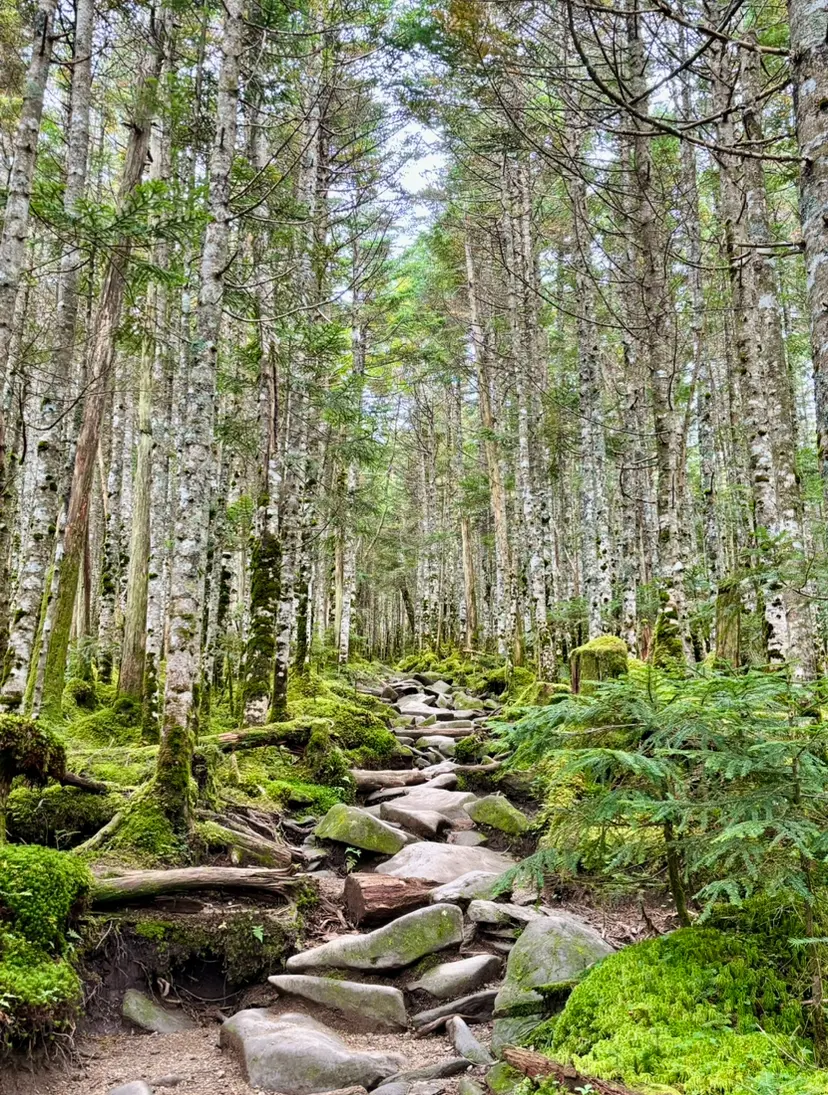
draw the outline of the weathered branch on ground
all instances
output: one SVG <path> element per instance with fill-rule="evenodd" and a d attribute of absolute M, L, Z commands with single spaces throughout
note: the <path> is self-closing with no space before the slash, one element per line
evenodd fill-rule
<path fill-rule="evenodd" d="M 107 794 L 116 789 L 108 784 L 71 772 L 65 772 L 57 781 L 62 785 L 76 787 L 87 792 L 95 794 Z"/>
<path fill-rule="evenodd" d="M 229 731 L 203 740 L 207 743 L 217 745 L 221 750 L 227 752 L 276 745 L 286 746 L 283 724 L 269 727 L 253 727 L 236 731 Z"/>
<path fill-rule="evenodd" d="M 118 810 L 106 824 L 82 844 L 75 846 L 72 850 L 74 854 L 81 854 L 95 849 L 102 844 L 119 829 L 124 819 L 124 814 Z"/>
<path fill-rule="evenodd" d="M 562 1064 L 534 1051 L 514 1046 L 505 1046 L 502 1051 L 502 1057 L 510 1066 L 531 1079 L 539 1079 L 552 1076 L 562 1087 L 574 1092 L 584 1089 L 590 1089 L 601 1095 L 638 1095 L 633 1090 L 623 1085 L 579 1073 L 573 1066 Z"/>
<path fill-rule="evenodd" d="M 232 854 L 240 856 L 249 855 L 254 857 L 264 866 L 275 868 L 287 868 L 291 862 L 291 854 L 287 846 L 261 836 L 244 827 L 238 822 L 223 823 L 212 818 L 201 832 L 209 848 L 222 847 L 229 848 Z"/>
<path fill-rule="evenodd" d="M 284 897 L 296 886 L 304 883 L 301 877 L 282 869 L 214 867 L 181 868 L 131 871 L 115 876 L 95 879 L 92 890 L 92 902 L 94 906 L 121 904 L 167 894 L 208 890 L 235 891 L 255 891 Z"/>

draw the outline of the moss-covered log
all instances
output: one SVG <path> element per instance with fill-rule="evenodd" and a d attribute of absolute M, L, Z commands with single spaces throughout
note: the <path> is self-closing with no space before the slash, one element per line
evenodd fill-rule
<path fill-rule="evenodd" d="M 539 1081 L 554 1079 L 563 1089 L 574 1092 L 590 1090 L 600 1095 L 636 1095 L 631 1089 L 615 1083 L 579 1073 L 573 1066 L 562 1064 L 534 1051 L 514 1046 L 505 1046 L 502 1051 L 502 1059 L 517 1071 L 533 1080 Z"/>

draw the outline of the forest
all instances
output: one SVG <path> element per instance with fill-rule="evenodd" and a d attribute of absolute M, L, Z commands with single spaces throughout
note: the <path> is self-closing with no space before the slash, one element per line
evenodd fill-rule
<path fill-rule="evenodd" d="M 562 1089 L 610 1095 L 818 1095 L 828 1082 L 828 0 L 0 0 L 0 1056 L 29 1071 L 0 1073 L 0 1092 L 47 1095 L 153 1095 L 188 1059 L 187 1094 L 551 1095 Z"/>

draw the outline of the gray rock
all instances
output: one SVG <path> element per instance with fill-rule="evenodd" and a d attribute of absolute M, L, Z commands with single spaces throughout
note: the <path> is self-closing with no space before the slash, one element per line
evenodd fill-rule
<path fill-rule="evenodd" d="M 474 1063 L 480 1065 L 494 1065 L 495 1059 L 489 1052 L 474 1036 L 466 1023 L 458 1016 L 454 1015 L 446 1022 L 446 1031 L 457 1053 Z"/>
<path fill-rule="evenodd" d="M 480 832 L 473 830 L 452 832 L 446 841 L 450 844 L 466 847 L 477 847 L 486 843 L 488 838 Z"/>
<path fill-rule="evenodd" d="M 196 1029 L 196 1025 L 185 1013 L 169 1011 L 144 994 L 134 989 L 129 989 L 125 992 L 122 1004 L 122 1016 L 138 1027 L 153 1033 L 170 1034 Z"/>
<path fill-rule="evenodd" d="M 452 756 L 456 748 L 456 742 L 454 738 L 447 736 L 436 734 L 431 735 L 424 735 L 415 742 L 416 747 L 420 749 L 435 749 L 442 754 L 446 756 Z"/>
<path fill-rule="evenodd" d="M 424 690 L 428 694 L 433 694 L 437 696 L 445 696 L 451 693 L 452 687 L 450 684 L 443 680 L 438 680 L 427 685 Z"/>
<path fill-rule="evenodd" d="M 449 1001 L 434 1008 L 416 1014 L 410 1019 L 415 1029 L 420 1029 L 442 1018 L 447 1018 L 453 1015 L 459 1015 L 464 1018 L 484 1022 L 492 1018 L 497 989 L 480 991 L 458 999 Z"/>
<path fill-rule="evenodd" d="M 447 883 L 473 871 L 485 871 L 499 875 L 514 866 L 516 861 L 511 857 L 484 847 L 467 848 L 424 841 L 403 849 L 392 858 L 376 868 L 376 872 L 400 877 L 424 879 L 438 883 Z M 443 794 L 450 794 L 453 792 L 437 792 Z"/>
<path fill-rule="evenodd" d="M 153 1087 L 170 1088 L 176 1087 L 185 1082 L 186 1077 L 176 1074 L 169 1074 L 153 1079 Z"/>
<path fill-rule="evenodd" d="M 119 1086 L 108 1091 L 107 1095 L 153 1095 L 153 1090 L 148 1084 L 143 1081 L 134 1081 Z"/>
<path fill-rule="evenodd" d="M 458 1082 L 458 1095 L 485 1095 L 485 1089 L 479 1084 L 468 1076 L 462 1076 Z"/>
<path fill-rule="evenodd" d="M 436 714 L 430 714 L 430 715 L 423 717 L 418 724 L 419 728 L 424 728 L 436 725 L 437 719 Z"/>
<path fill-rule="evenodd" d="M 518 1014 L 527 1015 L 534 1006 L 541 1012 L 544 998 L 535 990 L 539 987 L 576 979 L 598 960 L 614 952 L 613 948 L 603 940 L 597 931 L 578 918 L 566 913 L 556 913 L 530 921 L 510 952 L 504 983 L 498 995 L 495 1008 L 498 1017 Z"/>
<path fill-rule="evenodd" d="M 439 1080 L 430 1081 L 424 1080 L 418 1080 L 411 1083 L 409 1089 L 409 1095 L 443 1095 L 447 1085 Z"/>
<path fill-rule="evenodd" d="M 460 942 L 462 938 L 463 919 L 459 909 L 452 904 L 437 904 L 413 911 L 369 933 L 358 935 L 341 936 L 310 950 L 291 956 L 287 961 L 287 969 L 292 972 L 316 968 L 375 969 L 396 969 L 406 967 L 425 955 L 437 952 Z"/>
<path fill-rule="evenodd" d="M 409 1095 L 411 1084 L 403 1082 L 396 1082 L 394 1083 L 385 1083 L 374 1089 L 374 1095 Z"/>
<path fill-rule="evenodd" d="M 452 711 L 441 710 L 437 709 L 437 716 L 438 720 L 466 720 L 471 721 L 478 712 L 475 710 L 462 710 L 456 709 Z"/>
<path fill-rule="evenodd" d="M 496 1019 L 492 1029 L 491 1048 L 494 1055 L 499 1055 L 504 1046 L 520 1044 L 544 1021 L 541 1015 L 507 1017 Z"/>
<path fill-rule="evenodd" d="M 381 698 L 395 703 L 399 698 L 399 694 L 393 686 L 389 684 L 383 688 L 380 694 Z"/>
<path fill-rule="evenodd" d="M 452 710 L 454 705 L 452 699 L 447 695 L 438 695 L 436 701 L 435 706 L 440 709 L 445 710 Z"/>
<path fill-rule="evenodd" d="M 450 818 L 461 817 L 468 817 L 464 808 L 467 803 L 473 802 L 476 796 L 470 792 L 453 791 L 434 786 L 431 780 L 423 783 L 412 786 L 406 797 L 406 808 L 417 810 L 431 810 Z"/>
<path fill-rule="evenodd" d="M 470 902 L 467 911 L 467 915 L 472 922 L 487 924 L 509 924 L 515 922 L 523 924 L 542 918 L 543 914 L 529 907 L 506 903 L 498 903 L 489 900 L 475 899 Z"/>
<path fill-rule="evenodd" d="M 318 839 L 325 839 L 385 855 L 393 855 L 409 843 L 411 838 L 360 808 L 339 803 L 330 808 L 313 832 Z"/>
<path fill-rule="evenodd" d="M 358 983 L 339 980 L 332 978 L 287 974 L 270 976 L 267 980 L 283 994 L 298 996 L 339 1012 L 348 1017 L 370 1019 L 376 1024 L 396 1030 L 407 1029 L 407 1017 L 403 993 L 399 989 L 389 986 Z"/>
<path fill-rule="evenodd" d="M 495 1095 L 509 1095 L 524 1078 L 520 1073 L 505 1062 L 500 1061 L 487 1071 L 485 1078 L 487 1088 Z"/>
<path fill-rule="evenodd" d="M 277 1016 L 266 1009 L 247 1009 L 236 1014 L 222 1024 L 219 1044 L 237 1057 L 249 1084 L 266 1092 L 279 1092 L 285 1095 L 313 1095 L 320 1092 L 333 1091 L 357 1084 L 369 1089 L 405 1067 L 405 1059 L 396 1054 L 358 1052 L 351 1049 L 332 1031 L 304 1014 L 288 1013 Z"/>
<path fill-rule="evenodd" d="M 416 1069 L 399 1072 L 391 1078 L 393 1082 L 409 1082 L 421 1080 L 431 1080 L 449 1077 L 465 1071 L 471 1067 L 471 1062 L 465 1058 L 451 1058 L 443 1061 L 439 1061 L 432 1065 L 424 1066 Z"/>
<path fill-rule="evenodd" d="M 429 779 L 427 785 L 429 789 L 445 789 L 452 790 L 457 786 L 458 778 L 456 774 L 452 772 L 443 772 Z"/>
<path fill-rule="evenodd" d="M 491 794 L 468 804 L 466 810 L 470 817 L 479 824 L 487 825 L 509 835 L 519 835 L 525 832 L 530 825 L 528 818 L 519 810 L 503 795 Z"/>
<path fill-rule="evenodd" d="M 416 810 L 408 808 L 405 799 L 380 804 L 381 816 L 390 822 L 396 822 L 402 825 L 412 833 L 424 838 L 435 837 L 450 825 L 450 819 L 435 811 L 427 810 Z"/>
<path fill-rule="evenodd" d="M 494 955 L 482 954 L 452 962 L 441 963 L 427 972 L 417 981 L 407 986 L 410 989 L 419 989 L 438 999 L 449 999 L 470 994 L 499 975 L 503 961 Z"/>
<path fill-rule="evenodd" d="M 431 891 L 430 900 L 435 903 L 450 902 L 465 902 L 478 898 L 489 898 L 500 874 L 484 870 L 472 870 L 448 883 L 440 886 Z"/>

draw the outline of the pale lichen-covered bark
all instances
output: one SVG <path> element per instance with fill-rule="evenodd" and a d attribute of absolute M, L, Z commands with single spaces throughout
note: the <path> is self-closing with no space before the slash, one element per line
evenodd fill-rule
<path fill-rule="evenodd" d="M 190 821 L 188 795 L 179 793 L 188 786 L 196 689 L 200 675 L 201 635 L 213 453 L 213 434 L 218 348 L 231 226 L 231 173 L 236 146 L 240 65 L 243 48 L 243 0 L 228 0 L 224 7 L 221 66 L 219 70 L 214 142 L 210 159 L 208 204 L 210 219 L 204 234 L 200 270 L 195 339 L 191 349 L 178 482 L 178 511 L 175 522 L 170 584 L 169 631 L 162 737 L 156 777 L 167 814 L 174 827 L 185 831 Z"/>

